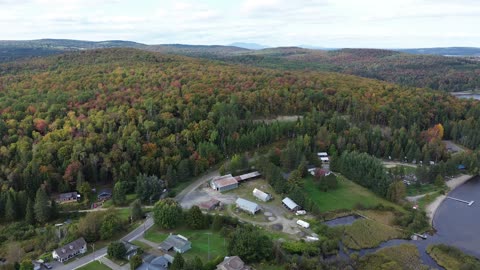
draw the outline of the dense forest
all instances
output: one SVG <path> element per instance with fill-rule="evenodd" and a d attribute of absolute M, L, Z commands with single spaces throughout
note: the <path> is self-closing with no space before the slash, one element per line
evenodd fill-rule
<path fill-rule="evenodd" d="M 283 139 L 301 136 L 312 152 L 319 150 L 368 152 L 373 156 L 413 161 L 440 161 L 449 158 L 441 139 L 451 138 L 476 150 L 480 139 L 475 133 L 479 126 L 480 110 L 478 102 L 458 99 L 447 94 L 423 89 L 408 88 L 369 79 L 332 73 L 282 71 L 227 64 L 178 56 L 159 54 L 132 49 L 106 49 L 80 52 L 0 65 L 0 179 L 3 191 L 9 190 L 14 195 L 0 195 L 1 205 L 17 197 L 16 192 L 25 191 L 28 197 L 34 198 L 40 186 L 49 193 L 78 189 L 83 182 L 100 183 L 125 182 L 133 191 L 136 177 L 141 173 L 159 176 L 170 187 L 204 171 L 226 157 Z M 287 114 L 305 116 L 296 122 L 262 122 L 257 120 Z"/>
<path fill-rule="evenodd" d="M 306 49 L 295 47 L 273 48 L 258 50 L 250 50 L 233 46 L 208 46 L 175 44 L 149 45 L 126 41 L 108 41 L 96 42 L 72 40 L 63 40 L 45 39 L 43 40 L 21 41 L 0 41 L 0 62 L 12 61 L 18 59 L 64 53 L 72 51 L 106 48 L 135 48 L 148 51 L 218 60 L 230 63 L 237 63 L 260 67 L 264 67 L 283 70 L 296 70 L 337 72 L 382 80 L 406 86 L 426 88 L 447 91 L 458 91 L 475 90 L 480 88 L 480 63 L 478 57 L 449 57 L 437 55 L 423 55 L 421 50 L 403 50 L 403 52 L 377 49 L 344 49 L 327 51 Z M 443 48 L 446 53 L 450 52 L 454 54 L 465 51 L 474 54 L 475 48 Z M 425 54 L 437 49 L 425 50 Z"/>

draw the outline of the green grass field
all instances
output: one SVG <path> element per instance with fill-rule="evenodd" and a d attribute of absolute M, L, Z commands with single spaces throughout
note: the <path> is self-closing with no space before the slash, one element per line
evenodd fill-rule
<path fill-rule="evenodd" d="M 97 261 L 94 261 L 80 268 L 77 269 L 79 270 L 112 270 L 109 267 Z"/>
<path fill-rule="evenodd" d="M 136 199 L 137 195 L 135 194 L 127 194 L 126 197 L 126 202 L 125 206 L 127 206 L 129 205 Z M 103 208 L 107 208 L 113 206 L 113 200 L 111 199 L 109 200 L 107 200 L 102 206 Z"/>
<path fill-rule="evenodd" d="M 400 211 L 404 211 L 401 207 L 378 196 L 367 189 L 351 181 L 340 175 L 338 175 L 338 185 L 337 189 L 325 192 L 318 189 L 314 182 L 313 176 L 305 178 L 304 191 L 317 205 L 322 212 L 325 212 L 343 209 L 344 210 L 349 210 L 354 209 L 356 205 L 362 205 L 366 207 L 372 207 L 381 204 L 394 207 Z"/>
<path fill-rule="evenodd" d="M 210 230 L 195 230 L 181 229 L 173 232 L 172 233 L 183 235 L 188 238 L 192 243 L 192 249 L 183 254 L 186 259 L 190 259 L 198 256 L 206 261 L 208 259 L 208 255 L 210 252 L 210 260 L 218 256 L 227 256 L 226 247 L 227 243 L 225 238 L 220 235 L 219 232 L 215 232 Z M 156 227 L 149 229 L 145 237 L 148 240 L 156 243 L 160 243 L 167 238 L 170 232 L 159 230 Z"/>
<path fill-rule="evenodd" d="M 434 201 L 437 197 L 441 195 L 441 193 L 439 192 L 434 192 L 436 193 L 428 194 L 422 198 L 417 201 L 418 205 L 420 209 L 425 209 L 427 205 L 428 205 Z"/>
<path fill-rule="evenodd" d="M 443 189 L 433 184 L 423 184 L 423 185 L 416 186 L 418 185 L 411 185 L 407 186 L 406 191 L 407 189 L 407 196 L 414 196 L 418 195 L 423 194 L 440 191 Z"/>

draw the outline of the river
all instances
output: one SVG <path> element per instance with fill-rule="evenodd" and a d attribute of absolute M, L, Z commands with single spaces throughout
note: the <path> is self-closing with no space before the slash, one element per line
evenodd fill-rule
<path fill-rule="evenodd" d="M 464 203 L 449 199 L 445 199 L 437 210 L 433 219 L 433 223 L 436 233 L 425 240 L 414 240 L 395 239 L 384 242 L 379 247 L 370 249 L 365 249 L 358 251 L 362 256 L 376 251 L 381 248 L 394 246 L 407 243 L 416 245 L 419 250 L 421 258 L 424 264 L 439 269 L 443 269 L 426 253 L 426 249 L 430 244 L 442 243 L 459 248 L 466 253 L 474 256 L 480 259 L 480 177 L 477 176 L 457 188 L 448 194 L 448 196 L 469 201 L 476 201 L 473 205 L 469 206 Z M 342 225 L 339 223 L 350 224 L 355 221 L 355 218 L 346 219 L 342 218 L 341 222 L 330 222 L 329 226 Z"/>

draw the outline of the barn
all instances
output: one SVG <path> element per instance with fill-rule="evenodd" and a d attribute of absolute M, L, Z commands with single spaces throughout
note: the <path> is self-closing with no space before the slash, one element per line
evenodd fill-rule
<path fill-rule="evenodd" d="M 261 210 L 261 209 L 258 204 L 255 203 L 241 198 L 238 198 L 236 201 L 236 206 L 242 210 L 246 212 L 250 213 L 253 215 L 257 212 Z"/>

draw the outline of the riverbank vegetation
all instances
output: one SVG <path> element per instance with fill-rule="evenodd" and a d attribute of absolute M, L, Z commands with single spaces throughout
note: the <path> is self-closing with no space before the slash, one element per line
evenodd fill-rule
<path fill-rule="evenodd" d="M 447 270 L 470 269 L 480 269 L 480 260 L 472 256 L 468 255 L 464 253 L 458 248 L 442 244 L 438 244 L 436 245 L 431 245 L 427 247 L 427 251 L 430 256 L 441 266 Z"/>
<path fill-rule="evenodd" d="M 344 236 L 342 240 L 345 246 L 351 249 L 360 250 L 360 249 L 377 247 L 380 243 L 391 239 L 402 238 L 406 236 L 404 232 L 387 225 L 385 225 L 375 221 L 366 219 L 359 219 L 351 225 L 344 227 Z"/>
<path fill-rule="evenodd" d="M 402 244 L 397 246 L 384 248 L 381 249 L 372 254 L 369 254 L 363 257 L 359 260 L 358 267 L 359 270 L 376 270 L 380 269 L 397 270 L 426 270 L 430 269 L 427 265 L 423 265 L 420 256 L 419 252 L 416 246 L 412 244 Z"/>

